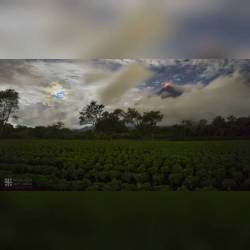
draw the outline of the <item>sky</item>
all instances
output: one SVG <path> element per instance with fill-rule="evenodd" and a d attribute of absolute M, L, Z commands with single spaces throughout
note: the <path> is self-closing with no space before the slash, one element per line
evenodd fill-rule
<path fill-rule="evenodd" d="M 249 13 L 250 5 L 249 0 L 153 0 L 69 0 L 45 0 L 41 1 L 27 0 L 1 0 L 0 5 L 0 32 L 1 36 L 0 51 L 0 58 L 11 59 L 62 58 L 78 58 L 82 59 L 97 58 L 220 58 L 249 58 L 250 54 L 250 17 Z"/>
<path fill-rule="evenodd" d="M 91 100 L 95 100 L 106 105 L 106 110 L 112 110 L 116 108 L 123 108 L 134 107 L 141 112 L 152 110 L 159 110 L 165 115 L 161 124 L 166 125 L 180 122 L 185 119 L 195 120 L 204 119 L 212 120 L 216 115 L 222 115 L 226 117 L 230 115 L 241 116 L 250 116 L 250 83 L 249 78 L 250 60 L 230 59 L 150 59 L 109 59 L 75 60 L 0 60 L 0 91 L 11 87 L 20 93 L 20 107 L 18 124 L 32 127 L 41 125 L 48 126 L 62 120 L 68 128 L 79 128 L 79 113 Z"/>
<path fill-rule="evenodd" d="M 14 87 L 20 94 L 19 124 L 28 126 L 49 125 L 62 120 L 68 128 L 79 128 L 78 114 L 81 109 L 92 100 L 104 103 L 107 109 L 135 107 L 142 112 L 154 109 L 160 110 L 164 114 L 163 125 L 177 123 L 184 119 L 198 120 L 205 118 L 210 120 L 218 114 L 225 116 L 232 115 L 238 116 L 249 115 L 250 103 L 248 73 L 250 69 L 250 29 L 249 0 L 153 0 L 52 0 L 35 1 L 31 0 L 1 0 L 0 5 L 0 79 L 0 90 Z M 111 58 L 105 60 L 95 58 Z M 179 60 L 165 58 L 180 58 Z"/>

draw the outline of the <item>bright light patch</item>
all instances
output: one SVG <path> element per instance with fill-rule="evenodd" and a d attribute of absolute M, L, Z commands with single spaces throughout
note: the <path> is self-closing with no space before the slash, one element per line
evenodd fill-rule
<path fill-rule="evenodd" d="M 50 84 L 51 85 L 47 88 L 48 98 L 48 104 L 51 105 L 55 102 L 62 101 L 64 101 L 66 98 L 67 94 L 67 90 L 64 89 L 62 85 L 61 85 L 59 81 L 55 81 Z"/>
<path fill-rule="evenodd" d="M 57 89 L 59 90 L 55 90 L 52 94 L 53 97 L 59 100 L 63 100 L 65 97 L 65 93 L 64 89 Z"/>
<path fill-rule="evenodd" d="M 165 82 L 164 84 L 163 82 L 163 88 L 168 88 L 172 86 L 173 85 L 169 82 Z"/>

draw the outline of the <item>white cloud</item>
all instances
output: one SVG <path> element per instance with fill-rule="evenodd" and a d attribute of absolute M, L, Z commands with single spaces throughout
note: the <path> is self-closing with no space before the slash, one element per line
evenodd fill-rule
<path fill-rule="evenodd" d="M 80 110 L 93 99 L 108 105 L 107 109 L 135 107 L 142 112 L 146 110 L 159 110 L 165 115 L 164 124 L 175 123 L 185 119 L 211 119 L 218 115 L 229 116 L 227 115 L 243 116 L 250 115 L 250 87 L 247 77 L 237 72 L 230 76 L 221 76 L 206 86 L 202 83 L 188 84 L 180 87 L 183 93 L 180 97 L 162 99 L 161 97 L 152 95 L 149 88 L 142 89 L 136 87 L 139 82 L 142 82 L 150 76 L 150 72 L 141 65 L 137 64 L 133 60 L 114 71 L 104 65 L 91 62 L 69 61 L 2 61 L 0 64 L 0 90 L 8 88 L 14 88 L 20 93 L 21 99 L 20 101 L 19 124 L 34 126 L 41 125 L 49 125 L 61 119 L 69 127 L 79 127 L 78 115 Z M 58 81 L 67 94 L 63 100 L 59 101 L 54 101 L 48 100 L 48 94 L 47 90 L 52 81 Z M 210 73 L 210 66 L 205 74 Z M 213 70 L 217 70 L 216 64 Z M 158 63 L 151 60 L 151 63 Z M 92 75 L 91 81 L 89 81 L 90 77 Z"/>
<path fill-rule="evenodd" d="M 136 101 L 134 103 L 139 111 L 152 110 L 160 110 L 165 116 L 163 123 L 166 124 L 177 123 L 184 119 L 198 120 L 205 118 L 211 120 L 217 115 L 221 115 L 226 117 L 230 115 L 241 116 L 246 116 L 250 115 L 250 86 L 246 77 L 237 72 L 230 76 L 222 76 L 213 81 L 208 85 L 201 87 L 201 85 L 193 84 L 195 85 L 189 85 L 181 96 L 174 98 L 169 98 L 163 99 L 159 96 L 148 97 L 150 95 L 145 91 L 138 102 L 138 95 L 135 96 Z"/>

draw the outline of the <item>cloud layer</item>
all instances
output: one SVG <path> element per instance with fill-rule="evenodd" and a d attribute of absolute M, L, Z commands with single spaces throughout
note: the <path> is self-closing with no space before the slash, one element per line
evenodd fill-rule
<path fill-rule="evenodd" d="M 165 116 L 162 124 L 169 124 L 179 122 L 184 119 L 198 120 L 203 118 L 212 119 L 217 115 L 230 116 L 228 115 L 243 116 L 250 115 L 250 90 L 249 77 L 246 72 L 241 69 L 242 65 L 246 66 L 250 62 L 235 61 L 228 64 L 214 61 L 180 60 L 127 60 L 92 60 L 88 61 L 70 60 L 0 60 L 0 90 L 14 87 L 20 94 L 19 124 L 28 126 L 49 125 L 61 120 L 70 128 L 79 128 L 78 115 L 80 110 L 93 99 L 106 104 L 109 111 L 118 107 L 122 108 L 135 107 L 142 112 L 148 110 L 160 110 Z M 152 94 L 163 82 L 167 81 L 172 71 L 175 76 L 172 83 L 182 90 L 183 94 L 177 97 L 170 97 L 163 99 L 159 96 Z M 193 74 L 198 76 L 192 78 L 192 82 L 188 82 L 189 77 L 184 81 L 182 77 L 188 72 L 188 76 Z M 63 98 L 55 98 L 55 91 L 63 91 Z M 237 65 L 229 70 L 224 69 L 232 64 Z"/>
<path fill-rule="evenodd" d="M 249 9 L 250 5 L 248 0 L 187 0 L 183 1 L 163 0 L 90 0 L 72 0 L 68 1 L 54 0 L 35 1 L 31 0 L 1 0 L 0 5 L 0 32 L 1 36 L 0 51 L 0 58 L 34 58 L 79 58 L 83 59 L 96 58 L 136 58 L 140 57 L 173 58 L 249 58 L 250 52 L 250 35 L 249 26 L 250 22 Z"/>
<path fill-rule="evenodd" d="M 184 92 L 181 96 L 174 98 L 169 98 L 163 99 L 159 96 L 153 96 L 149 98 L 147 92 L 137 103 L 137 108 L 142 111 L 145 110 L 150 110 L 154 108 L 161 111 L 164 115 L 164 124 L 168 123 L 171 124 L 180 122 L 181 120 L 188 119 L 196 121 L 205 118 L 209 120 L 213 119 L 215 116 L 220 115 L 227 117 L 231 115 L 240 116 L 250 116 L 250 90 L 249 79 L 238 72 L 236 72 L 232 75 L 228 76 L 222 76 L 212 81 L 209 85 L 195 84 L 187 86 L 184 90 Z"/>

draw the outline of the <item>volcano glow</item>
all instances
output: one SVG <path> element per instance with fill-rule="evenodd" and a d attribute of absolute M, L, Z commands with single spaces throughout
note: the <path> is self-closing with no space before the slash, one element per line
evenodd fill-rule
<path fill-rule="evenodd" d="M 169 82 L 165 82 L 164 84 L 163 82 L 163 88 L 168 88 L 172 86 L 173 85 Z"/>
<path fill-rule="evenodd" d="M 98 59 L 89 61 L 69 60 L 0 60 L 0 90 L 4 90 L 9 88 L 14 89 L 20 94 L 20 107 L 18 124 L 32 127 L 39 126 L 48 126 L 59 121 L 64 122 L 66 127 L 73 128 L 79 128 L 79 112 L 93 100 L 105 105 L 107 110 L 135 108 L 141 113 L 152 110 L 160 111 L 164 116 L 163 125 L 176 124 L 185 119 L 196 121 L 203 119 L 211 120 L 218 115 L 225 117 L 232 115 L 237 117 L 249 115 L 250 98 L 249 81 L 250 60 L 199 59 L 191 60 L 178 60 L 172 59 L 160 60 L 154 59 L 150 60 L 142 59 L 128 61 L 125 59 L 113 60 Z M 144 69 L 150 71 L 150 78 L 141 81 L 141 75 L 144 75 Z M 141 65 L 134 70 L 128 70 L 128 63 Z"/>

